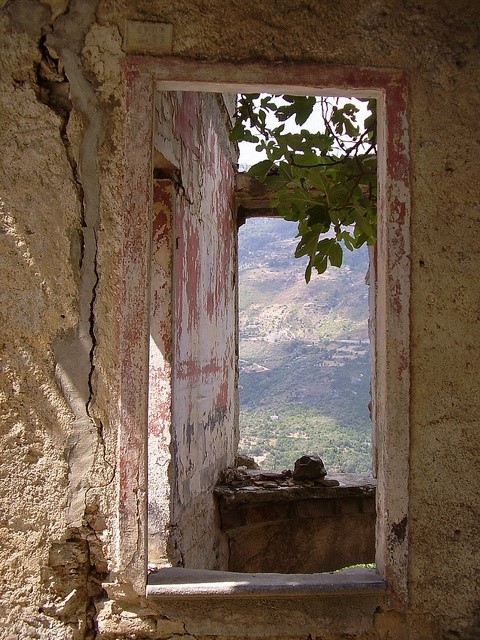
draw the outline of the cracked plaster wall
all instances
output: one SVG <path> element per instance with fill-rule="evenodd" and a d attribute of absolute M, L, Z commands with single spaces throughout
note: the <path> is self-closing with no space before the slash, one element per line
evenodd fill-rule
<path fill-rule="evenodd" d="M 115 464 L 118 385 L 118 303 L 120 288 L 121 207 L 118 195 L 123 176 L 124 90 L 122 70 L 124 18 L 173 24 L 172 54 L 199 59 L 300 61 L 402 68 L 409 72 L 412 199 L 412 381 L 410 479 L 408 613 L 379 612 L 362 638 L 471 639 L 479 637 L 478 541 L 479 327 L 478 257 L 480 242 L 477 121 L 480 108 L 480 10 L 475 2 L 375 0 L 240 2 L 181 0 L 136 1 L 1 0 L 0 9 L 1 216 L 2 336 L 1 514 L 0 638 L 140 638 L 189 637 L 182 622 L 169 620 L 125 590 L 110 589 L 109 600 L 98 585 L 115 566 Z M 318 628 L 312 635 L 327 640 L 347 637 Z M 236 637 L 249 636 L 248 616 L 244 613 Z M 258 626 L 251 635 L 263 635 Z"/>
<path fill-rule="evenodd" d="M 3 289 L 2 326 L 10 328 L 2 335 L 2 398 L 5 408 L 2 414 L 2 540 L 1 637 L 91 638 L 95 632 L 93 597 L 97 599 L 102 591 L 98 584 L 106 569 L 103 546 L 110 542 L 106 522 L 113 512 L 103 505 L 113 497 L 107 489 L 114 477 L 114 439 L 104 432 L 104 424 L 115 417 L 115 406 L 107 403 L 108 379 L 98 374 L 103 365 L 95 359 L 95 348 L 115 327 L 95 323 L 96 310 L 107 317 L 116 289 L 108 286 L 109 268 L 103 270 L 105 278 L 100 285 L 98 272 L 115 248 L 115 239 L 98 250 L 108 214 L 100 221 L 101 199 L 99 188 L 100 141 L 106 131 L 94 84 L 82 67 L 81 49 L 94 17 L 95 3 L 40 3 L 22 0 L 1 4 L 2 41 L 1 61 L 2 183 L 2 272 L 7 286 Z M 108 356 L 110 366 L 115 367 L 115 347 Z M 90 577 L 98 573 L 94 589 Z M 64 577 L 71 576 L 66 588 Z"/>

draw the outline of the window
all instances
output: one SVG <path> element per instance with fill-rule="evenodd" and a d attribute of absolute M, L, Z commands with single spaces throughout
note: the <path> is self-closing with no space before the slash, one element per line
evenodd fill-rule
<path fill-rule="evenodd" d="M 145 583 L 147 514 L 146 503 L 147 390 L 148 350 L 144 338 L 149 332 L 149 293 L 145 284 L 149 279 L 149 259 L 151 194 L 154 86 L 162 90 L 243 91 L 263 90 L 273 92 L 322 93 L 322 88 L 336 87 L 325 92 L 330 95 L 367 95 L 377 98 L 381 120 L 379 142 L 379 218 L 378 239 L 374 258 L 375 274 L 372 294 L 375 298 L 374 339 L 373 413 L 375 422 L 376 459 L 378 483 L 377 498 L 377 566 L 400 603 L 405 595 L 408 483 L 408 330 L 409 270 L 408 225 L 409 203 L 408 178 L 408 145 L 405 114 L 406 86 L 405 77 L 397 71 L 366 70 L 289 66 L 235 66 L 197 63 L 179 60 L 160 60 L 132 57 L 128 88 L 129 102 L 129 127 L 127 131 L 126 152 L 124 275 L 121 367 L 122 387 L 119 439 L 120 458 L 118 568 L 128 574 L 141 593 Z M 212 433 L 223 418 L 212 414 Z M 198 265 L 193 261 L 188 265 L 194 278 Z M 201 386 L 197 389 L 199 409 L 203 395 Z M 175 189 L 182 190 L 181 175 Z M 210 362 L 212 372 L 219 363 Z M 195 374 L 186 367 L 185 375 Z M 219 158 L 212 157 L 212 168 Z M 205 224 L 199 215 L 197 224 Z M 201 508 L 196 515 L 202 517 Z"/>
<path fill-rule="evenodd" d="M 307 287 L 304 275 L 309 256 L 293 257 L 298 241 L 298 222 L 283 220 L 273 208 L 269 216 L 259 217 L 256 209 L 259 184 L 240 175 L 240 183 L 250 184 L 251 196 L 241 191 L 240 209 L 247 222 L 238 229 L 239 283 L 239 341 L 240 453 L 253 456 L 265 468 L 279 471 L 293 466 L 294 459 L 308 452 L 320 452 L 329 473 L 371 473 L 371 422 L 368 410 L 370 375 L 368 321 L 368 288 L 365 281 L 369 261 L 367 244 L 352 252 L 338 246 L 342 267 L 331 267 L 320 278 L 313 269 L 314 277 Z M 283 159 L 283 145 L 289 144 L 300 153 L 289 172 L 290 180 L 301 175 L 305 187 L 294 202 L 296 209 L 292 211 L 292 194 L 280 196 L 291 215 L 293 211 L 319 223 L 323 212 L 318 199 L 319 179 L 325 180 L 321 165 L 331 180 L 335 179 L 339 166 L 317 156 L 326 152 L 325 143 L 334 145 L 328 153 L 368 153 L 372 158 L 375 144 L 360 145 L 365 133 L 357 141 L 355 128 L 345 131 L 339 117 L 353 118 L 362 134 L 365 119 L 372 115 L 365 101 L 332 97 L 298 98 L 261 95 L 253 102 L 265 117 L 270 136 L 269 147 Z M 333 190 L 334 206 L 351 205 L 352 195 L 361 196 L 363 207 L 371 207 L 376 195 L 376 171 L 374 166 L 359 173 L 360 161 L 352 164 L 351 175 L 341 180 L 345 190 Z M 240 143 L 240 169 L 267 160 L 267 152 L 257 148 L 258 141 Z M 287 167 L 273 171 L 263 190 L 267 192 L 269 180 L 281 180 Z M 260 123 L 252 132 L 263 142 L 263 128 Z M 279 139 L 272 130 L 283 124 Z M 301 124 L 296 124 L 294 114 L 298 108 Z M 240 106 L 245 112 L 249 103 L 242 99 Z M 272 114 L 275 105 L 285 111 Z M 370 117 L 365 126 L 375 126 Z M 341 139 L 335 145 L 333 132 Z M 321 136 L 329 131 L 332 138 Z M 309 158 L 312 147 L 316 155 Z M 333 237 L 333 225 L 328 234 Z"/>
<path fill-rule="evenodd" d="M 266 218 L 249 220 L 239 230 L 239 349 L 240 453 L 253 457 L 262 468 L 279 470 L 291 468 L 296 458 L 307 453 L 319 453 L 329 473 L 371 473 L 371 422 L 368 409 L 370 398 L 370 369 L 368 323 L 368 287 L 365 283 L 368 267 L 368 247 L 364 246 L 352 253 L 346 252 L 342 268 L 331 268 L 325 276 L 313 277 L 309 284 L 304 283 L 304 261 L 294 257 L 297 224 L 279 219 Z"/>

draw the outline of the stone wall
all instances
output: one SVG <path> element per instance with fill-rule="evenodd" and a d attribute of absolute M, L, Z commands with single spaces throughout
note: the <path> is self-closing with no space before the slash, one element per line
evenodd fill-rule
<path fill-rule="evenodd" d="M 348 638 L 469 640 L 478 637 L 479 434 L 478 249 L 480 245 L 477 120 L 479 111 L 480 12 L 475 2 L 372 0 L 243 2 L 171 0 L 0 0 L 1 217 L 2 322 L 1 531 L 0 638 L 188 638 L 190 634 L 230 637 Z M 147 398 L 130 397 L 128 386 L 145 376 L 148 346 L 138 347 L 148 327 L 123 314 L 122 305 L 147 307 L 148 290 L 129 290 L 125 283 L 139 265 L 130 259 L 130 223 L 136 217 L 135 200 L 151 182 L 152 173 L 136 175 L 134 158 L 142 161 L 152 134 L 147 116 L 135 139 L 129 137 L 126 54 L 144 52 L 201 61 L 259 62 L 290 71 L 296 63 L 402 69 L 407 75 L 411 170 L 411 221 L 410 406 L 409 417 L 408 516 L 392 533 L 408 545 L 407 607 L 386 598 L 379 610 L 350 599 L 345 625 L 338 624 L 342 611 L 315 598 L 276 601 L 275 608 L 262 598 L 253 606 L 217 603 L 215 614 L 205 619 L 203 606 L 171 604 L 168 609 L 141 598 L 146 540 L 142 527 L 146 479 L 137 432 L 147 417 Z M 153 113 L 153 89 L 141 76 L 135 82 L 144 87 L 145 113 Z M 134 485 L 122 484 L 120 459 L 136 470 Z M 122 186 L 135 175 L 136 197 L 122 198 Z M 132 364 L 130 381 L 121 377 L 127 360 Z M 125 20 L 149 23 L 132 26 L 126 39 Z"/>
<path fill-rule="evenodd" d="M 313 573 L 334 571 L 360 564 L 373 564 L 375 560 L 375 481 L 365 474 L 343 474 L 329 478 L 337 482 L 336 486 L 310 486 L 300 483 L 281 483 L 271 488 L 252 483 L 239 487 L 220 485 L 215 488 L 215 495 L 219 505 L 221 527 L 228 537 L 229 549 L 229 560 L 228 567 L 230 571 L 259 573 Z"/>

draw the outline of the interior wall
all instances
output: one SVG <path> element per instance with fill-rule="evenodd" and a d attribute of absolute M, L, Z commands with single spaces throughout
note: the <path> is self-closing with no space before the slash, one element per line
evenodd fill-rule
<path fill-rule="evenodd" d="M 477 118 L 480 108 L 479 77 L 480 59 L 479 8 L 470 1 L 341 0 L 337 2 L 292 0 L 230 2 L 86 0 L 0 0 L 0 116 L 2 228 L 0 257 L 3 277 L 1 390 L 4 403 L 1 432 L 1 619 L 5 638 L 154 638 L 189 635 L 181 619 L 169 620 L 150 609 L 125 587 L 101 585 L 125 585 L 118 564 L 117 512 L 123 507 L 117 467 L 120 384 L 120 333 L 124 210 L 119 191 L 126 178 L 124 143 L 127 129 L 124 66 L 126 53 L 170 54 L 200 61 L 262 61 L 287 67 L 296 62 L 402 69 L 408 74 L 412 207 L 411 232 L 411 385 L 409 493 L 408 610 L 402 614 L 389 607 L 373 616 L 370 628 L 352 636 L 359 638 L 471 639 L 479 636 L 478 471 L 480 396 L 478 249 L 480 245 Z M 125 38 L 125 19 L 147 23 L 153 38 Z M 238 618 L 238 637 L 262 637 L 261 624 L 250 630 L 247 613 Z M 342 638 L 342 634 L 313 625 L 311 637 Z M 128 524 L 139 545 L 143 544 L 134 518 Z M 300 602 L 291 617 L 303 615 Z"/>
<path fill-rule="evenodd" d="M 172 406 L 173 340 L 173 286 L 172 277 L 173 255 L 173 219 L 176 197 L 173 179 L 169 178 L 155 177 L 156 170 L 153 177 L 150 272 L 148 391 L 148 504 L 147 511 L 148 529 L 147 544 L 149 569 L 170 563 L 167 548 L 171 506 L 171 488 L 170 483 L 172 432 Z"/>
<path fill-rule="evenodd" d="M 156 92 L 154 148 L 171 164 L 176 193 L 173 210 L 172 355 L 172 404 L 169 482 L 171 486 L 167 552 L 170 564 L 193 568 L 226 569 L 228 565 L 228 544 L 218 525 L 213 489 L 221 470 L 233 464 L 238 437 L 235 415 L 236 332 L 236 220 L 233 197 L 235 152 L 228 141 L 229 112 L 225 100 L 231 112 L 236 97 L 192 92 Z"/>

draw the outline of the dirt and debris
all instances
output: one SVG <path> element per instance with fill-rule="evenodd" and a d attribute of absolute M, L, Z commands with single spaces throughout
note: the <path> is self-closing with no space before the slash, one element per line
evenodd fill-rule
<path fill-rule="evenodd" d="M 280 472 L 260 469 L 251 465 L 249 459 L 245 457 L 236 457 L 244 464 L 236 467 L 228 467 L 220 474 L 218 485 L 234 488 L 253 487 L 272 489 L 279 487 L 314 486 L 339 486 L 339 482 L 334 479 L 326 479 L 327 472 L 321 459 L 317 456 L 303 456 L 295 462 L 295 470 L 286 469 Z"/>

